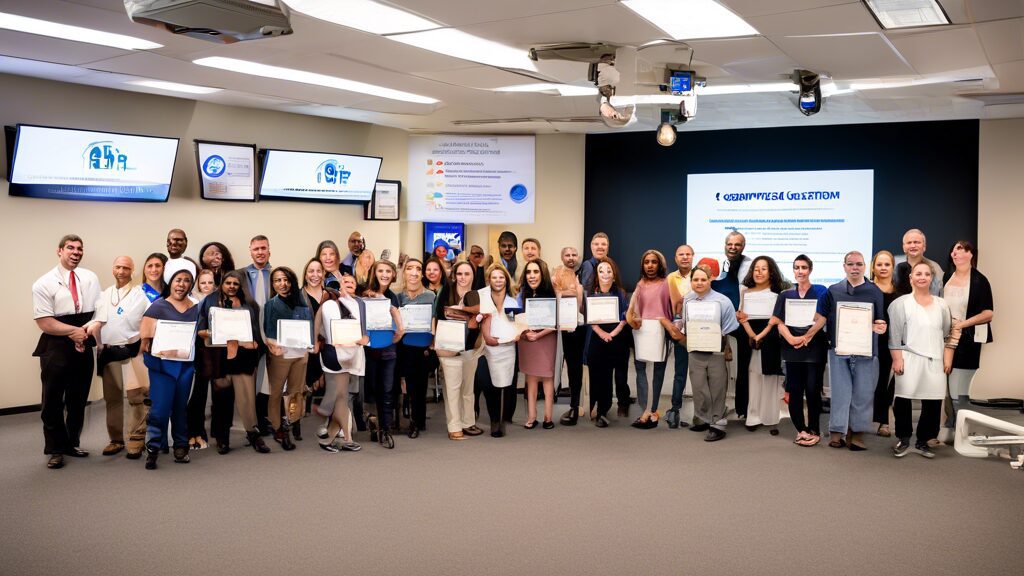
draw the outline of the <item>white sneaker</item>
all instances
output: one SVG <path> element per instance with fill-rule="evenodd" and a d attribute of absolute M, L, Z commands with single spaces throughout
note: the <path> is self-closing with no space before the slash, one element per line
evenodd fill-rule
<path fill-rule="evenodd" d="M 328 428 L 329 418 L 324 420 L 324 423 L 318 428 L 317 433 L 317 437 L 320 439 L 326 439 L 328 435 Z"/>

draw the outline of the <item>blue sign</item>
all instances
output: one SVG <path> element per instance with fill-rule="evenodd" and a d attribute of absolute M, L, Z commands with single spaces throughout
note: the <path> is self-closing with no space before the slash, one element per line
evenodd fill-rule
<path fill-rule="evenodd" d="M 333 159 L 322 162 L 317 168 L 316 173 L 317 183 L 324 184 L 342 186 L 347 185 L 351 172 L 346 170 L 344 165 Z"/>
<path fill-rule="evenodd" d="M 523 203 L 528 197 L 528 191 L 526 187 L 522 184 L 515 184 L 510 190 L 509 195 L 511 200 L 516 203 Z"/>
<path fill-rule="evenodd" d="M 218 155 L 210 155 L 203 164 L 202 170 L 205 175 L 211 178 L 217 178 L 223 175 L 226 170 L 226 163 L 222 157 Z"/>

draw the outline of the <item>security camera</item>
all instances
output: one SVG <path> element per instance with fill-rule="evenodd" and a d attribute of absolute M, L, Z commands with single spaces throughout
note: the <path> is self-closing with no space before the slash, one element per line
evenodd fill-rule
<path fill-rule="evenodd" d="M 813 115 L 820 111 L 823 99 L 820 87 L 820 78 L 819 74 L 806 70 L 797 69 L 792 72 L 792 81 L 797 84 L 799 88 L 799 92 L 796 104 L 801 113 L 807 116 Z"/>

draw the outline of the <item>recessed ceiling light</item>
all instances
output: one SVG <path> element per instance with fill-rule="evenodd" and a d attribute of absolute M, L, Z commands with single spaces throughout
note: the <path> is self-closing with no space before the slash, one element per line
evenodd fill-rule
<path fill-rule="evenodd" d="M 698 95 L 721 95 L 734 94 L 757 93 L 786 92 L 793 92 L 797 91 L 797 86 L 792 82 L 782 82 L 778 83 L 744 84 L 718 85 L 712 85 L 695 88 Z"/>
<path fill-rule="evenodd" d="M 73 41 L 106 46 L 127 50 L 145 50 L 161 48 L 161 44 L 125 35 L 105 32 L 77 26 L 73 26 L 0 12 L 0 28 L 21 32 Z"/>
<path fill-rule="evenodd" d="M 194 64 L 240 73 L 301 83 L 372 95 L 395 100 L 425 104 L 437 104 L 439 100 L 424 96 L 365 83 L 327 75 L 229 58 L 219 57 L 210 57 L 193 60 Z"/>
<path fill-rule="evenodd" d="M 694 39 L 758 35 L 757 31 L 740 17 L 713 0 L 621 0 L 622 4 L 675 39 Z"/>
<path fill-rule="evenodd" d="M 593 96 L 598 94 L 597 88 L 593 86 L 579 86 L 567 84 L 549 83 L 535 83 L 533 84 L 527 84 L 507 86 L 493 89 L 493 91 L 500 92 L 556 92 L 561 96 Z"/>
<path fill-rule="evenodd" d="M 294 10 L 318 19 L 376 34 L 389 34 L 429 30 L 441 27 L 437 23 L 401 9 L 369 0 L 346 0 L 342 4 L 336 0 L 287 0 L 288 6 Z"/>
<path fill-rule="evenodd" d="M 222 91 L 218 88 L 207 87 L 156 80 L 136 80 L 134 81 L 129 81 L 128 84 L 152 88 L 169 91 L 194 94 L 208 94 Z"/>
<path fill-rule="evenodd" d="M 950 24 L 950 20 L 936 0 L 863 0 L 882 28 L 889 29 L 943 25 Z"/>
<path fill-rule="evenodd" d="M 527 50 L 512 47 L 489 40 L 452 28 L 441 28 L 434 30 L 404 34 L 388 35 L 390 39 L 427 50 L 467 60 L 502 68 L 509 68 L 536 71 L 533 61 L 529 59 Z"/>

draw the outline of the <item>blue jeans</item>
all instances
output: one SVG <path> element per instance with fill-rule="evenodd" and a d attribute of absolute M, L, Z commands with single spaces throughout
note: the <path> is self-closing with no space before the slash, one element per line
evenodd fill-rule
<path fill-rule="evenodd" d="M 646 369 L 648 362 L 634 360 L 634 364 L 636 373 L 636 381 L 638 404 L 643 410 L 647 410 L 648 390 L 648 386 Z M 664 376 L 667 362 L 653 362 L 654 367 L 653 384 L 653 396 L 650 408 L 652 412 L 657 410 L 661 392 L 663 385 Z"/>
<path fill-rule="evenodd" d="M 188 402 L 194 373 L 191 362 L 175 376 L 162 371 L 153 370 L 148 361 L 150 384 L 149 395 L 151 403 L 150 411 L 147 420 L 147 450 L 157 451 L 167 444 L 168 423 L 170 422 L 173 438 L 173 447 L 188 447 Z M 164 363 L 185 364 L 164 360 L 160 360 Z"/>
<path fill-rule="evenodd" d="M 878 371 L 878 357 L 848 356 L 838 356 L 834 350 L 829 350 L 829 368 L 831 399 L 831 408 L 829 422 L 829 431 L 845 434 L 848 429 L 855 433 L 868 432 L 871 427 L 874 393 Z"/>
<path fill-rule="evenodd" d="M 674 366 L 675 373 L 674 373 L 672 393 L 671 399 L 672 409 L 678 412 L 682 408 L 683 395 L 687 380 L 689 361 L 689 355 L 685 345 L 681 345 L 677 342 L 673 342 Z"/>

